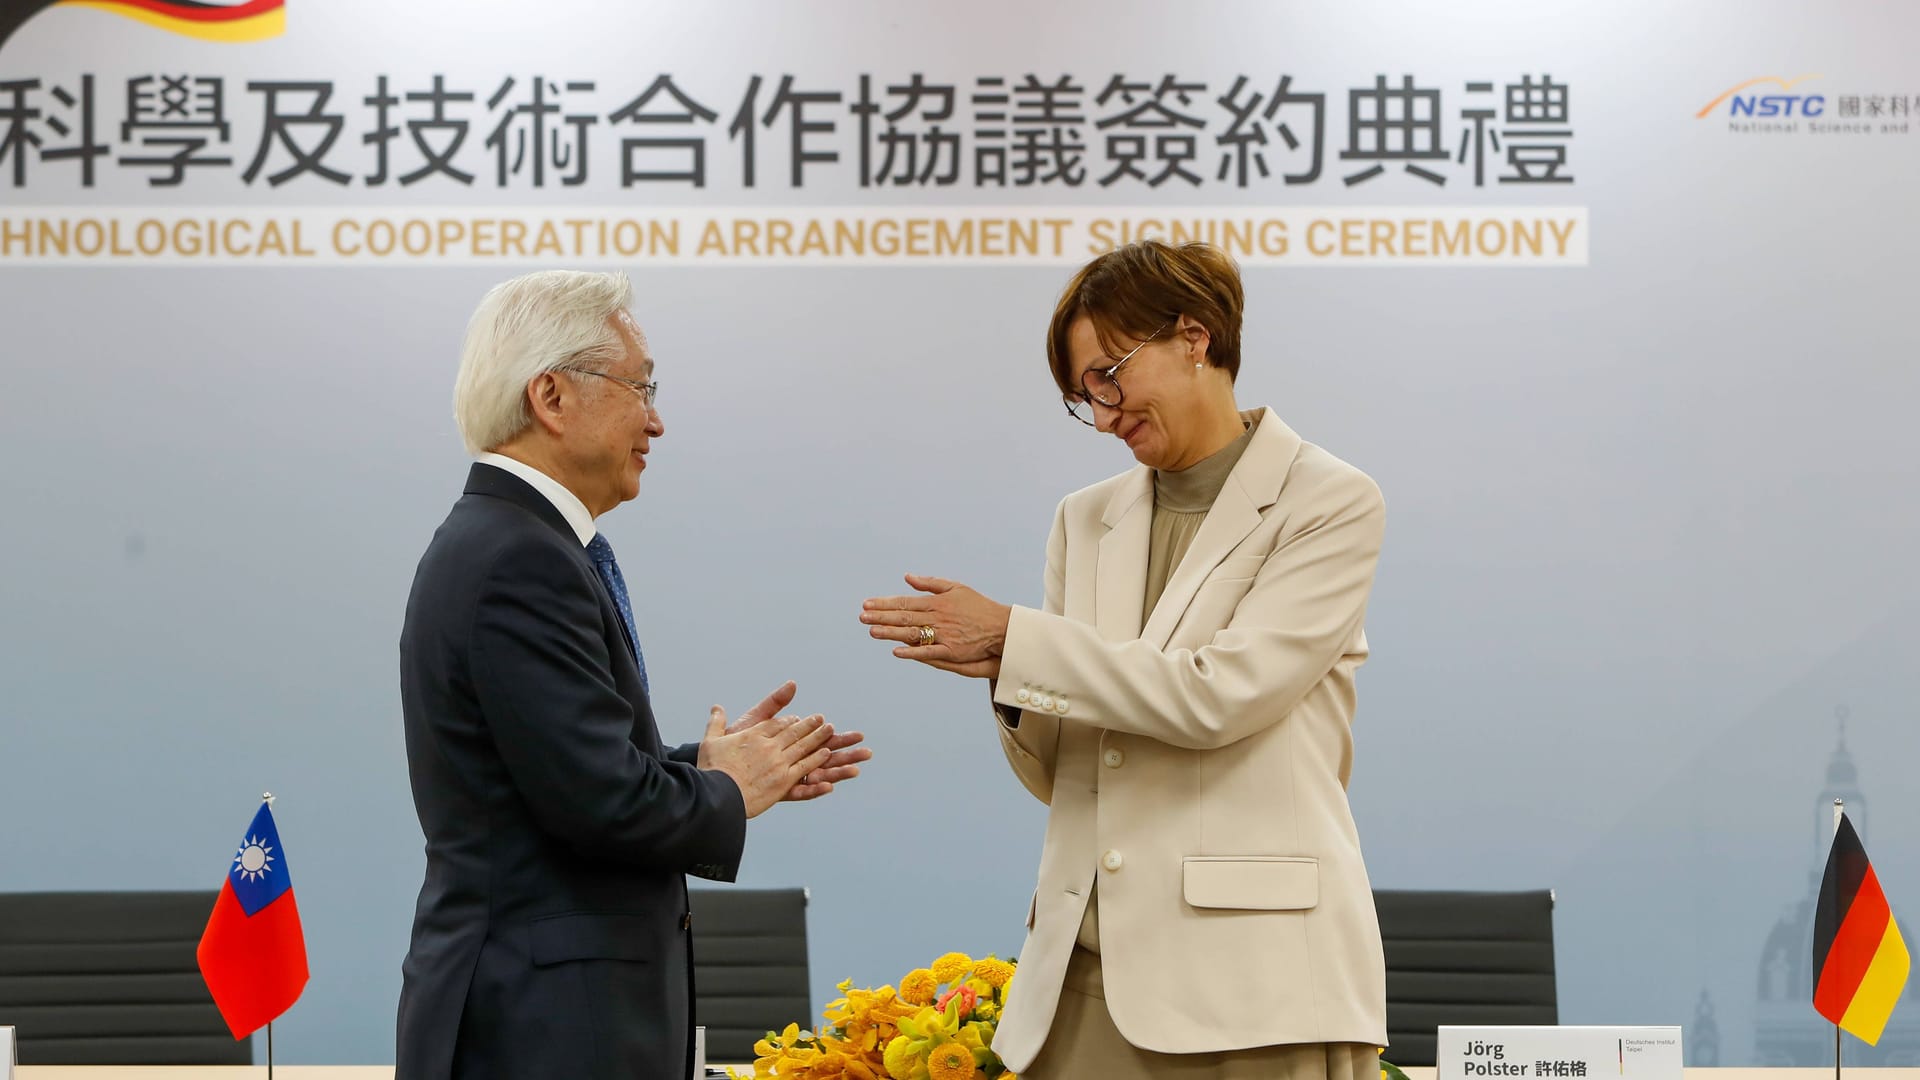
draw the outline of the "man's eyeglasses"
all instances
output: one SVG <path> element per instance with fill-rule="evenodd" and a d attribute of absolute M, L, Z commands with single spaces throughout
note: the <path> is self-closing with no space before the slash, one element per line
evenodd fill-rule
<path fill-rule="evenodd" d="M 1145 338 L 1134 349 L 1107 368 L 1086 370 L 1081 376 L 1082 390 L 1074 399 L 1065 402 L 1066 409 L 1073 418 L 1090 427 L 1096 426 L 1092 413 L 1092 403 L 1115 408 L 1123 401 L 1123 393 L 1116 376 L 1119 369 L 1147 344 L 1153 341 L 1172 324 L 1170 320 Z"/>
<path fill-rule="evenodd" d="M 617 382 L 627 387 L 643 398 L 650 409 L 655 405 L 658 392 L 658 383 L 653 381 L 640 381 L 589 369 L 574 369 L 571 373 L 591 375 Z"/>

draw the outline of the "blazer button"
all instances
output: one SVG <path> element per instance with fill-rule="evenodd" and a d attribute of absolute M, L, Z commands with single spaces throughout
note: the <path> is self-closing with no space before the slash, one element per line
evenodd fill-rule
<path fill-rule="evenodd" d="M 1107 768 L 1120 768 L 1124 761 L 1124 754 L 1118 747 L 1110 747 L 1104 751 L 1103 762 Z"/>
<path fill-rule="evenodd" d="M 1030 701 L 1031 697 L 1029 690 L 1023 688 L 1015 694 L 1016 701 L 1022 704 L 1026 704 Z"/>
<path fill-rule="evenodd" d="M 1054 705 L 1054 711 L 1060 715 L 1065 715 L 1069 710 L 1070 704 L 1067 698 L 1062 697 L 1055 699 Z"/>
<path fill-rule="evenodd" d="M 1053 708 L 1053 700 L 1049 695 L 1042 694 L 1037 699 L 1037 703 L 1040 710 L 1045 711 L 1051 711 Z"/>
<path fill-rule="evenodd" d="M 1111 872 L 1117 872 L 1122 866 L 1122 856 L 1116 851 L 1110 850 L 1102 857 L 1102 867 Z"/>
<path fill-rule="evenodd" d="M 691 912 L 683 914 L 680 927 L 682 931 L 690 931 L 691 923 Z"/>

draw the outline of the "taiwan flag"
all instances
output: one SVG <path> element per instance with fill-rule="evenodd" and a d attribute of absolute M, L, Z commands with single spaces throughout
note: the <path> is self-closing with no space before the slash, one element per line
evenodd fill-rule
<path fill-rule="evenodd" d="M 239 846 L 197 950 L 198 965 L 218 1009 L 236 1039 L 243 1039 L 284 1012 L 298 999 L 310 977 L 304 938 L 286 861 L 268 803 L 262 804 Z"/>

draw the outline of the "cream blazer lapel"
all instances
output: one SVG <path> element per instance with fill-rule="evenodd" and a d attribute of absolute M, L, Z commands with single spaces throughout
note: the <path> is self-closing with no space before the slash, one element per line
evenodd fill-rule
<path fill-rule="evenodd" d="M 1126 475 L 1107 505 L 1101 521 L 1110 530 L 1099 539 L 1096 568 L 1095 626 L 1101 637 L 1115 643 L 1139 638 L 1142 623 L 1153 506 L 1153 470 L 1141 465 Z"/>
<path fill-rule="evenodd" d="M 1262 521 L 1262 513 L 1276 501 L 1301 443 L 1300 437 L 1264 407 L 1255 414 L 1256 429 L 1253 437 L 1167 585 L 1139 637 L 1156 648 L 1165 647 L 1203 582 Z M 1139 556 L 1139 585 L 1135 595 L 1143 594 L 1147 544 L 1143 539 Z M 1107 568 L 1103 541 L 1101 569 L 1103 601 Z M 1151 483 L 1149 479 L 1146 518 L 1151 519 Z"/>

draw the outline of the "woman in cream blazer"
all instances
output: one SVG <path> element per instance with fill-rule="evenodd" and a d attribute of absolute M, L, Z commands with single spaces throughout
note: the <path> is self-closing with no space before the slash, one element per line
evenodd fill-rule
<path fill-rule="evenodd" d="M 1362 625 L 1382 535 L 1384 503 L 1368 476 L 1299 437 L 1266 408 L 1242 412 L 1235 401 L 1242 293 L 1232 260 L 1211 247 L 1144 242 L 1105 254 L 1080 271 L 1061 298 L 1048 338 L 1054 378 L 1075 417 L 1125 441 L 1139 465 L 1065 498 L 1050 529 L 1042 609 L 1002 605 L 955 581 L 908 576 L 916 595 L 868 600 L 861 619 L 901 657 L 989 681 L 1005 754 L 1024 786 L 1051 809 L 1028 933 L 993 1050 L 1024 1078 L 1185 1076 L 1371 1080 L 1385 1035 L 1384 970 L 1379 932 L 1346 788 L 1351 770 L 1355 671 L 1368 655 Z"/>

